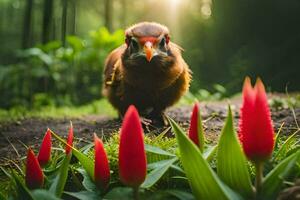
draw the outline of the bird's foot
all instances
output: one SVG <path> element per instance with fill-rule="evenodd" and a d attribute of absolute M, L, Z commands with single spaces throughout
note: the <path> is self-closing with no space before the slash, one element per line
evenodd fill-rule
<path fill-rule="evenodd" d="M 164 127 L 169 125 L 169 123 L 166 115 L 164 114 L 166 113 L 152 113 L 149 118 L 152 120 L 152 124 L 151 122 L 152 127 L 159 128 Z"/>

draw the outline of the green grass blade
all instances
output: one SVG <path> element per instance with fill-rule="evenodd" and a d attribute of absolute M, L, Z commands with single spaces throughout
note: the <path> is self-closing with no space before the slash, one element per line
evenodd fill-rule
<path fill-rule="evenodd" d="M 176 136 L 178 143 L 180 151 L 182 164 L 186 173 L 186 175 L 190 183 L 194 196 L 198 199 L 207 199 L 230 200 L 235 200 L 242 199 L 241 197 L 224 185 L 211 168 L 207 162 L 203 157 L 199 149 L 186 135 L 176 123 L 170 118 L 170 123 Z"/>
<path fill-rule="evenodd" d="M 69 165 L 72 155 L 71 153 L 67 155 L 66 155 L 63 160 L 59 170 L 58 171 L 55 178 L 50 187 L 49 191 L 54 194 L 58 197 L 60 197 L 62 194 L 64 190 L 65 185 L 68 177 L 68 173 Z"/>
<path fill-rule="evenodd" d="M 281 156 L 285 156 L 283 155 L 285 154 L 289 151 L 290 147 L 292 147 L 296 142 L 297 144 L 297 137 L 296 139 L 297 134 L 300 130 L 298 130 L 296 131 L 286 139 L 277 152 L 274 156 L 273 159 L 275 160 L 279 160 Z"/>
<path fill-rule="evenodd" d="M 300 160 L 300 150 L 298 150 L 298 151 L 291 155 L 285 159 L 280 163 L 267 175 L 263 181 L 262 187 L 261 194 L 259 194 L 260 199 L 276 199 L 277 194 L 278 194 L 284 180 L 284 179 L 288 177 L 293 170 L 292 170 Z"/>
<path fill-rule="evenodd" d="M 166 161 L 159 161 L 154 170 L 151 171 L 147 176 L 144 182 L 141 186 L 143 188 L 149 188 L 151 187 L 161 179 L 161 178 L 167 171 L 177 159 L 178 158 L 174 158 Z M 155 165 L 153 162 L 151 165 Z"/>
<path fill-rule="evenodd" d="M 250 198 L 253 197 L 253 191 L 251 183 L 249 171 L 248 171 L 246 159 L 244 155 L 236 134 L 233 124 L 232 113 L 229 105 L 228 110 L 228 115 L 224 126 L 221 133 L 220 139 L 218 144 L 217 157 L 217 173 L 221 180 L 225 183 L 230 187 L 241 194 L 246 198 Z"/>

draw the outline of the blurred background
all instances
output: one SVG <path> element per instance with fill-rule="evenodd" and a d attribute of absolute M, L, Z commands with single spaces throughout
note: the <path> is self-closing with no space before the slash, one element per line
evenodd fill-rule
<path fill-rule="evenodd" d="M 212 96 L 216 99 L 230 96 L 240 91 L 243 79 L 247 74 L 253 78 L 261 76 L 267 86 L 268 91 L 284 92 L 287 86 L 288 91 L 300 91 L 300 0 L 294 0 L 285 1 L 279 0 L 138 0 L 134 1 L 128 0 L 0 0 L 0 108 L 5 109 L 19 108 L 30 109 L 46 106 L 77 106 L 91 103 L 101 98 L 101 92 L 102 74 L 104 59 L 111 50 L 124 42 L 124 29 L 134 23 L 142 21 L 155 21 L 167 25 L 171 32 L 171 40 L 177 43 L 185 49 L 183 56 L 193 71 L 193 80 L 190 93 L 204 99 Z"/>

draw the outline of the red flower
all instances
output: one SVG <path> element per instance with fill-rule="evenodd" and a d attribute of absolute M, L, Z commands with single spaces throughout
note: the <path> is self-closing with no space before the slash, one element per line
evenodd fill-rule
<path fill-rule="evenodd" d="M 110 170 L 107 155 L 104 148 L 102 141 L 98 138 L 96 134 L 94 134 L 94 141 L 95 147 L 94 145 L 95 151 L 95 158 L 94 175 L 94 179 L 97 186 L 104 189 L 104 190 L 108 187 L 110 179 Z"/>
<path fill-rule="evenodd" d="M 191 117 L 189 132 L 189 138 L 199 147 L 201 151 L 203 151 L 204 145 L 204 138 L 202 125 L 200 113 L 199 108 L 199 104 L 197 103 L 195 103 Z"/>
<path fill-rule="evenodd" d="M 252 89 L 250 77 L 246 77 L 243 88 L 243 102 L 240 113 L 239 132 L 239 136 L 245 153 L 248 158 L 253 161 L 259 162 L 269 158 L 272 153 L 274 145 L 274 132 L 271 119 L 270 112 L 268 104 L 264 86 L 261 80 L 257 79 L 255 86 Z"/>
<path fill-rule="evenodd" d="M 68 136 L 67 140 L 67 144 L 65 150 L 66 154 L 68 155 L 71 151 L 71 147 L 69 147 L 71 146 L 73 145 L 73 127 L 72 123 L 70 123 L 70 127 Z M 70 146 L 69 146 L 68 145 L 70 145 Z"/>
<path fill-rule="evenodd" d="M 42 170 L 37 159 L 34 154 L 34 153 L 31 148 L 28 149 L 26 167 L 25 182 L 27 187 L 31 189 L 34 189 L 42 187 L 44 182 L 44 178 Z"/>
<path fill-rule="evenodd" d="M 140 121 L 139 115 L 135 107 L 132 104 L 128 109 L 126 113 L 123 121 L 120 135 L 119 156 L 119 173 L 121 181 L 126 185 L 132 187 L 136 188 L 144 182 L 146 175 L 147 171 L 147 164 L 144 143 L 144 139 L 143 130 Z"/>
<path fill-rule="evenodd" d="M 47 129 L 47 132 L 46 132 L 41 145 L 40 148 L 38 156 L 38 160 L 40 165 L 43 166 L 47 164 L 50 160 L 51 156 L 51 149 L 52 145 L 51 138 L 51 133 L 50 129 Z"/>

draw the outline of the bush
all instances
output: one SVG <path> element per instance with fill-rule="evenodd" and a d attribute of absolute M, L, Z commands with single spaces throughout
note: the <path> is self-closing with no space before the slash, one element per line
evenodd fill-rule
<path fill-rule="evenodd" d="M 88 37 L 83 39 L 76 36 L 68 36 L 66 47 L 62 46 L 61 41 L 52 41 L 47 44 L 38 46 L 28 49 L 18 51 L 19 63 L 6 66 L 0 66 L 0 94 L 1 92 L 0 107 L 6 108 L 22 104 L 28 107 L 44 105 L 59 105 L 82 104 L 90 101 L 101 96 L 101 86 L 103 65 L 105 58 L 110 51 L 123 43 L 123 31 L 119 30 L 111 34 L 105 28 L 101 28 L 95 31 L 91 31 Z"/>

